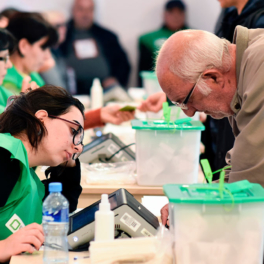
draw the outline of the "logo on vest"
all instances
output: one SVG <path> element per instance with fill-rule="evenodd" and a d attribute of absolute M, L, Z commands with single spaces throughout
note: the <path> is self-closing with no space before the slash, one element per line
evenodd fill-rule
<path fill-rule="evenodd" d="M 18 215 L 14 214 L 5 225 L 9 230 L 13 233 L 17 232 L 18 230 L 26 226 L 24 224 L 23 222 Z"/>

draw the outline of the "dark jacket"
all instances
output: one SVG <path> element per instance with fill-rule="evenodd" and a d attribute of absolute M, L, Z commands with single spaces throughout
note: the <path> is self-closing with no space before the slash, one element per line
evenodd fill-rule
<path fill-rule="evenodd" d="M 103 50 L 102 51 L 105 57 L 109 64 L 110 72 L 111 76 L 115 77 L 119 82 L 122 86 L 126 87 L 129 77 L 130 69 L 130 65 L 127 56 L 125 52 L 121 46 L 116 35 L 110 31 L 101 27 L 94 23 L 89 31 L 94 37 L 101 45 Z M 72 47 L 73 39 L 74 23 L 72 19 L 67 26 L 67 32 L 65 42 L 61 44 L 60 49 L 63 55 L 67 57 L 70 52 Z"/>
<path fill-rule="evenodd" d="M 232 42 L 235 28 L 238 24 L 248 28 L 264 28 L 264 0 L 249 0 L 243 9 L 239 16 L 236 8 L 232 7 L 223 10 L 221 16 L 222 20 L 218 22 L 215 29 L 215 33 L 218 37 L 222 37 L 227 39 Z"/>
<path fill-rule="evenodd" d="M 206 130 L 202 136 L 203 143 L 205 144 L 205 153 L 204 157 L 209 159 L 211 165 L 213 170 L 217 170 L 222 168 L 226 166 L 225 157 L 226 153 L 233 147 L 235 138 L 233 134 L 232 129 L 227 118 L 216 120 L 208 116 L 208 119 L 206 123 Z M 239 16 L 237 12 L 237 9 L 233 7 L 223 10 L 221 14 L 215 29 L 215 33 L 218 37 L 225 38 L 231 42 L 232 42 L 235 28 L 238 24 L 249 28 L 264 28 L 264 0 L 249 0 Z M 214 175 L 214 179 L 218 179 L 219 173 L 218 175 Z"/>
<path fill-rule="evenodd" d="M 63 187 L 62 194 L 66 197 L 69 202 L 69 211 L 72 212 L 77 209 L 78 199 L 82 191 L 82 188 L 80 184 L 81 178 L 80 163 L 77 159 L 75 167 L 70 167 L 64 168 L 60 166 L 51 168 L 46 172 L 46 176 L 50 175 L 50 177 L 42 181 L 45 187 L 45 195 L 43 201 L 49 193 L 48 188 L 49 183 L 54 182 L 61 182 Z M 0 169 L 1 167 L 0 179 L 2 183 L 0 186 L 0 207 L 4 206 L 8 199 L 8 198 L 17 182 L 19 180 L 20 172 L 20 164 L 18 160 L 12 159 L 10 157 L 11 154 L 5 149 L 0 147 Z"/>

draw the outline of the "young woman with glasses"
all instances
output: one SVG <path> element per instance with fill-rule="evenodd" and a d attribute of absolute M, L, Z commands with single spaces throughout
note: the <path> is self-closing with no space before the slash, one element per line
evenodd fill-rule
<path fill-rule="evenodd" d="M 69 94 L 65 89 L 49 85 L 47 85 L 18 96 L 12 96 L 8 101 L 6 109 L 0 116 L 0 181 L 0 241 L 0 263 L 9 259 L 12 255 L 27 251 L 32 252 L 40 247 L 44 239 L 43 232 L 40 225 L 42 220 L 42 201 L 48 193 L 48 184 L 55 181 L 63 184 L 63 193 L 70 203 L 70 213 L 76 209 L 79 195 L 82 189 L 80 185 L 80 165 L 78 158 L 83 148 L 82 142 L 83 138 L 84 110 L 83 105 Z M 51 166 L 46 172 L 48 179 L 41 182 L 32 168 L 40 165 Z M 18 231 L 20 227 L 25 227 Z"/>

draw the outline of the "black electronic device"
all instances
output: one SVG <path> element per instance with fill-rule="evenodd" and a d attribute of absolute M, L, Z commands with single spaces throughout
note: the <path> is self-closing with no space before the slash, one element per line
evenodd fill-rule
<path fill-rule="evenodd" d="M 80 161 L 84 163 L 91 163 L 110 162 L 114 162 L 135 161 L 135 153 L 127 146 L 122 142 L 112 133 L 107 134 L 97 138 L 90 143 L 84 146 L 83 152 L 79 158 Z"/>
<path fill-rule="evenodd" d="M 129 237 L 133 237 L 156 236 L 156 230 L 159 226 L 159 222 L 157 218 L 140 203 L 125 189 L 120 189 L 109 195 L 109 201 L 111 205 L 111 210 L 114 211 L 115 221 L 115 228 L 116 232 L 121 232 L 125 233 Z M 94 239 L 95 217 L 95 212 L 99 210 L 99 206 L 100 200 L 93 204 L 73 215 L 69 219 L 69 223 L 68 242 L 71 249 L 75 249 L 80 246 Z"/>

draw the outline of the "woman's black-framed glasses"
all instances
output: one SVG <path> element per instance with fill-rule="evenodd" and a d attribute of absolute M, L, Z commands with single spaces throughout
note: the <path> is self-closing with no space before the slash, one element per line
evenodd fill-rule
<path fill-rule="evenodd" d="M 76 146 L 81 144 L 82 148 L 81 152 L 74 153 L 72 157 L 73 160 L 76 160 L 81 154 L 83 150 L 83 143 L 82 143 L 84 135 L 84 131 L 83 127 L 79 124 L 75 122 L 71 121 L 68 120 L 63 118 L 51 115 L 49 115 L 49 117 L 62 120 L 63 121 L 67 122 L 76 126 L 78 126 L 78 129 L 73 131 L 73 144 Z"/>

